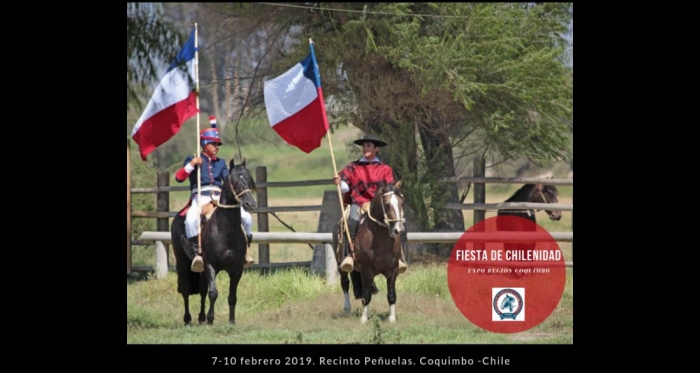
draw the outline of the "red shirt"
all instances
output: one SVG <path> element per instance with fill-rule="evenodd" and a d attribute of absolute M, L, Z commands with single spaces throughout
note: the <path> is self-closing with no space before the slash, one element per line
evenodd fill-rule
<path fill-rule="evenodd" d="M 380 182 L 393 183 L 394 179 L 392 167 L 381 162 L 361 162 L 358 160 L 349 163 L 339 174 L 342 180 L 350 187 L 351 201 L 352 203 L 360 206 L 371 201 Z"/>

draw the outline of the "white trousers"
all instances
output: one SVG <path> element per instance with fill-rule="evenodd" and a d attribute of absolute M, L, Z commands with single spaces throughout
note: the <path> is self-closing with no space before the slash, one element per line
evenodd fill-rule
<path fill-rule="evenodd" d="M 200 210 L 196 195 L 193 199 L 190 207 L 186 214 L 185 225 L 187 239 L 198 235 L 198 227 Z M 242 207 L 240 208 L 241 214 L 242 224 L 247 235 L 252 235 L 252 215 L 246 211 Z M 211 196 L 201 196 L 201 204 L 205 205 L 211 201 Z"/>

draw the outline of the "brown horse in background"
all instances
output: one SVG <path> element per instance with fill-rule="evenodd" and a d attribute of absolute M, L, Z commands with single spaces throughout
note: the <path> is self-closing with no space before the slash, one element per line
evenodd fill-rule
<path fill-rule="evenodd" d="M 361 299 L 364 307 L 360 322 L 365 323 L 368 319 L 368 307 L 374 294 L 378 291 L 374 285 L 374 278 L 381 273 L 387 280 L 387 299 L 390 306 L 389 321 L 393 323 L 396 319 L 395 307 L 396 299 L 395 284 L 399 269 L 398 262 L 402 255 L 401 250 L 401 233 L 404 229 L 404 220 L 403 209 L 404 197 L 399 190 L 401 181 L 395 183 L 380 184 L 366 214 L 362 214 L 354 243 L 354 270 L 349 274 L 340 270 L 341 285 L 345 298 L 344 311 L 350 311 L 349 290 L 350 281 L 347 275 L 351 277 L 355 299 Z M 342 252 L 343 242 L 346 238 L 342 218 L 334 229 L 333 240 L 333 246 L 336 251 L 336 259 L 339 267 L 343 258 Z"/>

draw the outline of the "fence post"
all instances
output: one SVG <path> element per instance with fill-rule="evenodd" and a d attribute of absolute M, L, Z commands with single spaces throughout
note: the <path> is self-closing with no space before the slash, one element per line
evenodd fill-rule
<path fill-rule="evenodd" d="M 156 208 L 158 212 L 169 212 L 169 172 L 165 171 L 157 171 L 157 187 L 158 187 Z M 156 278 L 163 278 L 167 276 L 169 261 L 169 257 L 168 253 L 169 249 L 168 245 L 162 242 L 156 242 L 155 248 L 156 266 L 155 270 Z M 157 231 L 169 231 L 169 218 L 157 218 Z"/>
<path fill-rule="evenodd" d="M 127 148 L 127 164 L 126 168 L 127 172 L 127 216 L 127 275 L 131 274 L 132 270 L 131 253 L 131 227 L 132 229 L 131 220 L 131 180 L 130 157 L 130 140 L 128 137 L 126 142 Z"/>
<path fill-rule="evenodd" d="M 258 244 L 258 255 L 259 264 L 270 264 L 269 249 L 269 244 Z M 266 212 L 257 213 L 258 219 L 258 232 L 269 232 L 268 214 Z M 258 196 L 257 205 L 260 207 L 268 207 L 267 194 L 267 187 L 259 187 L 257 190 L 257 198 Z M 256 169 L 256 183 L 267 183 L 267 174 L 265 166 L 258 166 Z"/>
<path fill-rule="evenodd" d="M 473 159 L 473 164 L 472 177 L 485 177 L 485 159 L 477 157 Z M 474 183 L 474 204 L 482 204 L 486 203 L 485 198 L 485 183 Z M 474 224 L 476 224 L 484 220 L 486 211 L 482 210 L 473 210 Z"/>
<path fill-rule="evenodd" d="M 481 204 L 485 203 L 485 183 L 474 183 L 474 204 Z M 478 157 L 473 159 L 473 177 L 485 177 L 485 159 Z M 485 226 L 477 224 L 485 220 L 485 210 L 475 210 L 473 211 L 475 231 L 481 231 L 485 230 Z M 485 250 L 485 243 L 474 243 L 474 250 Z"/>
<path fill-rule="evenodd" d="M 325 270 L 326 280 L 328 285 L 335 285 L 337 281 L 338 271 L 338 266 L 332 244 L 327 243 L 324 244 L 325 258 Z"/>

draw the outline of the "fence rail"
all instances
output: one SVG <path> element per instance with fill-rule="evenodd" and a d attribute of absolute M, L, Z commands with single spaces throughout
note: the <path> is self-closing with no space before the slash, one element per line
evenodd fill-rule
<path fill-rule="evenodd" d="M 525 243 L 558 241 L 563 242 L 573 242 L 573 232 L 416 232 L 407 232 L 407 239 L 408 243 L 495 243 Z M 294 232 L 261 232 L 256 234 L 256 242 L 263 244 L 276 243 L 299 243 L 324 244 L 324 257 L 315 257 L 316 263 L 312 260 L 308 262 L 262 263 L 254 265 L 250 269 L 263 269 L 280 268 L 296 266 L 315 267 L 317 272 L 325 274 L 328 284 L 335 284 L 338 273 L 336 258 L 332 245 L 332 233 Z M 172 243 L 172 236 L 170 232 L 154 231 L 144 231 L 140 237 L 140 242 L 156 243 L 156 262 L 154 271 L 159 279 L 164 277 L 168 272 L 167 252 L 164 248 L 166 244 Z M 494 266 L 542 266 L 542 261 L 535 264 L 506 262 L 502 264 L 490 264 Z M 565 262 L 564 267 L 573 268 L 573 262 Z M 547 266 L 556 266 L 556 263 L 548 263 Z"/>
<path fill-rule="evenodd" d="M 178 211 L 169 211 L 169 192 L 190 191 L 188 186 L 169 186 L 170 174 L 167 172 L 157 172 L 157 187 L 131 188 L 130 147 L 130 140 L 127 138 L 127 274 L 152 270 L 147 266 L 131 267 L 131 249 L 133 245 L 149 245 L 160 242 L 163 247 L 156 245 L 157 257 L 165 252 L 166 261 L 169 241 L 162 238 L 169 234 L 169 219 L 177 215 Z M 323 185 L 334 186 L 332 179 L 274 182 L 267 181 L 267 167 L 261 166 L 256 168 L 257 201 L 259 206 L 255 209 L 258 231 L 254 233 L 259 255 L 258 262 L 253 268 L 268 268 L 296 266 L 308 266 L 312 262 L 270 263 L 269 243 L 328 243 L 330 233 L 305 233 L 301 236 L 290 233 L 269 232 L 268 214 L 280 212 L 305 212 L 322 211 L 324 205 L 282 206 L 268 206 L 267 188 L 318 186 Z M 476 157 L 473 164 L 473 176 L 448 178 L 441 181 L 456 184 L 473 183 L 474 203 L 446 203 L 443 208 L 454 210 L 473 210 L 475 224 L 485 219 L 485 211 L 502 210 L 548 210 L 571 211 L 573 228 L 573 204 L 548 204 L 515 202 L 485 203 L 485 184 L 490 183 L 517 184 L 539 183 L 550 185 L 562 185 L 573 186 L 573 179 L 519 178 L 485 177 L 485 159 Z M 424 232 L 408 232 L 409 242 L 433 243 L 455 243 L 464 232 L 445 233 Z M 156 232 L 144 232 L 139 240 L 132 240 L 131 223 L 133 218 L 157 218 L 158 241 L 149 235 Z M 133 211 L 131 204 L 131 194 L 156 193 L 156 211 Z M 573 242 L 573 232 L 554 232 L 552 236 L 556 241 Z"/>
<path fill-rule="evenodd" d="M 521 243 L 548 242 L 552 240 L 559 242 L 573 242 L 573 232 L 475 232 L 407 232 L 407 243 L 455 243 L 459 242 L 498 243 L 506 242 L 511 243 Z M 332 233 L 300 232 L 256 232 L 255 243 L 297 243 L 320 244 L 332 243 Z M 172 240 L 171 232 L 153 231 L 144 231 L 140 237 L 140 241 L 152 243 L 158 241 L 170 244 Z"/>

